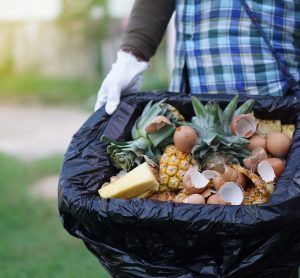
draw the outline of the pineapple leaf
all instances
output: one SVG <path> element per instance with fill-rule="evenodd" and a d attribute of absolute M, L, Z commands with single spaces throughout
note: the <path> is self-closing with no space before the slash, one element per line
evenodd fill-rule
<path fill-rule="evenodd" d="M 157 131 L 148 135 L 148 137 L 153 146 L 156 147 L 162 142 L 168 138 L 170 137 L 173 138 L 174 133 L 176 129 L 174 124 L 170 124 L 164 126 Z"/>
<path fill-rule="evenodd" d="M 235 96 L 230 102 L 225 109 L 223 113 L 224 132 L 225 135 L 230 135 L 231 133 L 231 127 L 230 129 L 231 122 L 235 112 L 235 110 L 237 106 L 238 96 Z"/>
<path fill-rule="evenodd" d="M 145 155 L 152 160 L 157 164 L 159 164 L 159 160 L 160 154 L 159 150 L 155 149 L 153 150 L 149 147 L 146 152 Z"/>
<path fill-rule="evenodd" d="M 139 135 L 145 137 L 146 137 L 146 133 L 145 128 L 153 121 L 155 117 L 159 115 L 161 111 L 161 108 L 155 104 L 154 104 L 143 117 L 140 117 L 136 122 L 135 127 L 138 132 Z"/>
<path fill-rule="evenodd" d="M 128 142 L 122 143 L 124 142 L 117 142 L 110 139 L 104 136 L 103 140 L 108 140 L 105 142 L 111 142 L 107 149 L 111 161 L 116 168 L 124 170 L 128 172 L 138 165 L 143 161 L 143 156 L 147 151 L 149 147 L 150 142 L 145 138 L 140 138 L 136 140 Z"/>
<path fill-rule="evenodd" d="M 195 96 L 191 97 L 191 99 L 194 111 L 197 117 L 205 117 L 206 113 L 205 108 L 201 102 L 195 97 L 193 97 Z"/>
<path fill-rule="evenodd" d="M 148 102 L 143 111 L 140 117 L 146 116 L 145 115 L 151 107 L 153 102 L 153 100 L 152 100 Z"/>
<path fill-rule="evenodd" d="M 251 99 L 249 99 L 236 110 L 234 115 L 245 114 L 250 113 L 252 110 L 255 103 L 255 100 Z"/>
<path fill-rule="evenodd" d="M 137 131 L 136 123 L 135 123 L 132 129 L 131 133 L 132 139 L 136 140 L 137 139 L 141 136 L 138 130 Z"/>
<path fill-rule="evenodd" d="M 161 142 L 158 146 L 158 148 L 163 148 L 171 144 L 175 144 L 174 143 L 173 137 L 169 137 L 164 140 L 162 141 Z"/>
<path fill-rule="evenodd" d="M 250 143 L 249 142 L 247 139 L 241 137 L 235 136 L 226 136 L 222 137 L 222 143 L 225 145 L 231 145 L 236 144 L 240 146 L 245 146 Z"/>
<path fill-rule="evenodd" d="M 223 134 L 222 118 L 222 114 L 218 104 L 209 102 L 204 108 L 205 114 L 203 117 L 200 117 L 196 116 L 192 118 L 192 127 L 199 133 L 200 137 L 202 137 L 206 138 L 209 134 L 213 133 L 218 134 Z"/>

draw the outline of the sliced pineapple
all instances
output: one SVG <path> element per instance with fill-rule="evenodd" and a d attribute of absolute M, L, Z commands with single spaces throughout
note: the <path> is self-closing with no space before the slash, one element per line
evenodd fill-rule
<path fill-rule="evenodd" d="M 281 132 L 281 121 L 279 120 L 265 120 L 257 119 L 258 122 L 257 127 L 257 131 L 261 136 L 265 136 L 269 133 L 274 132 Z"/>
<path fill-rule="evenodd" d="M 117 180 L 103 187 L 98 191 L 100 196 L 103 198 L 120 198 L 127 199 L 139 197 L 141 198 L 145 198 L 151 195 L 158 190 L 159 184 L 154 175 L 149 165 L 145 162 Z"/>
<path fill-rule="evenodd" d="M 295 125 L 282 125 L 282 133 L 283 133 L 289 137 L 291 140 L 295 131 Z"/>

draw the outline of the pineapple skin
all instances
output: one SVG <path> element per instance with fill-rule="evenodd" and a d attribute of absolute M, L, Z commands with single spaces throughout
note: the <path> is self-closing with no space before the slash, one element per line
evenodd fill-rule
<path fill-rule="evenodd" d="M 245 193 L 244 202 L 243 200 L 243 205 L 251 205 L 260 204 L 264 204 L 268 202 L 268 197 L 261 194 L 261 192 L 255 187 L 251 187 L 246 189 L 244 195 Z"/>
<path fill-rule="evenodd" d="M 192 156 L 188 153 L 184 153 L 180 151 L 173 145 L 168 145 L 160 159 L 159 180 L 160 187 L 159 188 L 160 191 L 173 191 L 183 189 L 183 178 L 186 172 L 190 168 Z"/>

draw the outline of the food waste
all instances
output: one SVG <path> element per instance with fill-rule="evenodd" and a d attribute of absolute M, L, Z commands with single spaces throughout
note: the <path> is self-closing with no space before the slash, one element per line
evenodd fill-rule
<path fill-rule="evenodd" d="M 164 100 L 154 103 L 150 101 L 136 121 L 131 132 L 132 141 L 118 142 L 103 135 L 102 140 L 108 144 L 108 152 L 111 163 L 121 172 L 99 188 L 99 195 L 103 198 L 145 198 L 158 201 L 204 205 L 250 205 L 267 203 L 276 188 L 276 183 L 285 169 L 286 159 L 290 150 L 295 126 L 282 124 L 280 120 L 268 119 L 257 119 L 253 110 L 254 100 L 250 99 L 238 107 L 238 96 L 235 96 L 223 111 L 217 102 L 209 102 L 204 105 L 195 97 L 191 98 L 194 114 L 190 121 L 186 120 L 179 110 Z"/>

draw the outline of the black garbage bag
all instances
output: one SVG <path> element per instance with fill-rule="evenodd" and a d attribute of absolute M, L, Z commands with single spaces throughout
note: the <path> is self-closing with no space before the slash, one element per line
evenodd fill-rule
<path fill-rule="evenodd" d="M 239 278 L 268 277 L 277 278 L 297 277 L 297 269 L 300 262 L 300 102 L 295 98 L 256 97 L 255 114 L 260 118 L 279 119 L 287 124 L 296 123 L 296 129 L 290 153 L 287 159 L 287 166 L 279 181 L 269 203 L 264 205 L 241 206 L 195 205 L 170 203 L 141 199 L 122 200 L 118 199 L 102 199 L 98 196 L 97 189 L 118 171 L 110 164 L 105 145 L 99 138 L 104 134 L 113 139 L 128 140 L 132 126 L 148 101 L 166 98 L 168 102 L 174 105 L 189 119 L 192 115 L 191 96 L 157 92 L 155 93 L 142 93 L 124 98 L 115 114 L 109 117 L 102 108 L 93 114 L 74 136 L 65 156 L 59 183 L 59 212 L 65 229 L 72 235 L 82 240 L 90 251 L 96 256 L 104 267 L 115 277 L 235 277 Z M 223 108 L 233 96 L 215 95 L 202 95 L 198 98 L 204 102 L 211 100 L 219 101 Z M 248 97 L 241 96 L 239 101 L 245 101 Z"/>

